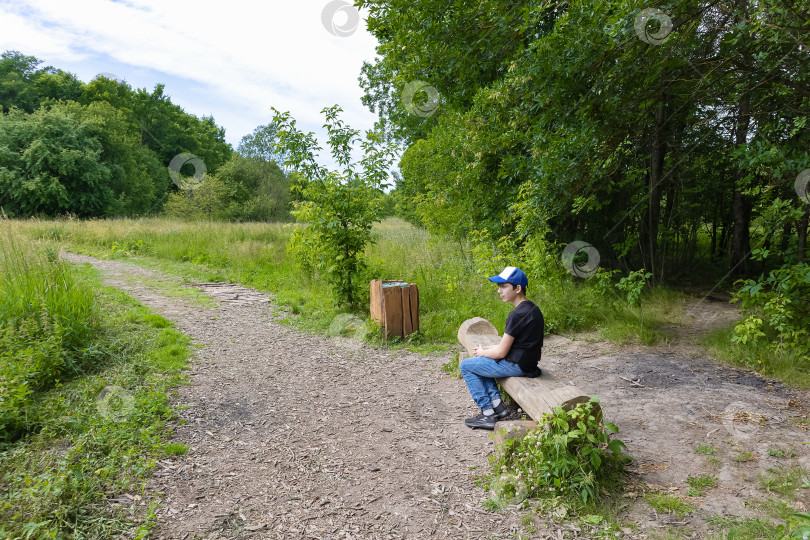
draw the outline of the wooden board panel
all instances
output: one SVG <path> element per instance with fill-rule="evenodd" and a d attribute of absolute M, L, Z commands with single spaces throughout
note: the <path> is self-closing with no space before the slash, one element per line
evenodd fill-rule
<path fill-rule="evenodd" d="M 413 328 L 411 319 L 410 292 L 409 287 L 397 287 L 401 294 L 403 321 L 403 337 L 406 337 L 413 333 Z"/>
<path fill-rule="evenodd" d="M 399 287 L 382 287 L 384 326 L 385 331 L 387 336 L 403 336 L 402 329 L 402 295 Z"/>
<path fill-rule="evenodd" d="M 370 316 L 372 320 L 381 321 L 383 320 L 382 313 L 382 282 L 379 280 L 371 280 L 370 285 Z"/>
<path fill-rule="evenodd" d="M 411 320 L 412 324 L 412 328 L 414 332 L 419 331 L 420 327 L 419 318 L 419 297 L 418 288 L 415 283 L 411 283 L 408 288 L 410 296 Z"/>

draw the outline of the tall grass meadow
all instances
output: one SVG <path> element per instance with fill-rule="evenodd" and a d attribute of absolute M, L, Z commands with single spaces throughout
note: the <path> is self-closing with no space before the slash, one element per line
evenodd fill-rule
<path fill-rule="evenodd" d="M 19 223 L 3 220 L 0 235 L 0 538 L 78 538 L 145 537 L 151 525 L 148 508 L 131 510 L 104 502 L 122 493 L 141 493 L 157 458 L 183 450 L 166 442 L 170 433 L 166 423 L 174 416 L 167 391 L 183 381 L 182 370 L 186 368 L 190 339 L 173 329 L 168 321 L 152 314 L 123 293 L 103 286 L 96 269 L 64 263 L 59 257 L 60 230 L 51 228 L 33 239 Z"/>
<path fill-rule="evenodd" d="M 61 380 L 77 375 L 98 357 L 92 343 L 98 331 L 98 313 L 92 292 L 86 284 L 77 279 L 73 268 L 58 258 L 58 248 L 49 243 L 41 242 L 34 243 L 17 240 L 8 228 L 0 237 L 0 367 L 0 440 L 12 440 L 27 429 L 28 408 L 35 393 L 51 388 Z"/>
<path fill-rule="evenodd" d="M 72 250 L 103 258 L 127 258 L 136 263 L 194 279 L 234 281 L 269 292 L 280 310 L 287 312 L 287 320 L 312 331 L 323 331 L 343 308 L 333 304 L 328 286 L 321 278 L 302 269 L 287 251 L 287 240 L 294 225 L 267 223 L 228 223 L 209 221 L 183 221 L 161 218 L 97 220 L 19 221 L 17 225 L 35 239 L 57 239 Z M 457 329 L 464 320 L 477 316 L 489 319 L 502 332 L 510 306 L 502 303 L 496 293 L 496 287 L 486 278 L 501 271 L 504 266 L 517 263 L 506 250 L 472 241 L 447 241 L 394 217 L 374 225 L 374 242 L 366 251 L 367 270 L 362 279 L 394 279 L 417 283 L 420 296 L 420 331 L 403 344 L 428 349 L 446 349 L 455 344 Z M 545 316 L 547 333 L 561 333 L 605 328 L 605 336 L 618 341 L 638 341 L 639 311 L 627 305 L 610 287 L 598 287 L 595 280 L 577 281 L 565 272 L 560 258 L 551 252 L 545 262 L 530 269 L 528 297 L 540 306 Z M 644 297 L 645 327 L 653 328 L 660 323 L 681 320 L 683 299 L 674 293 L 652 292 Z M 641 339 L 648 342 L 659 337 L 651 331 Z M 363 310 L 355 314 L 368 318 L 368 310 Z"/>

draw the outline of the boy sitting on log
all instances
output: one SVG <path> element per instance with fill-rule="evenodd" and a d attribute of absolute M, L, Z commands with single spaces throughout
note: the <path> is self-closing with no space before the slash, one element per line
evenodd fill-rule
<path fill-rule="evenodd" d="M 507 407 L 502 400 L 495 379 L 506 377 L 537 377 L 541 372 L 538 366 L 543 343 L 544 327 L 544 319 L 541 311 L 535 304 L 526 298 L 528 279 L 525 273 L 515 267 L 509 266 L 498 275 L 488 279 L 498 285 L 498 294 L 504 302 L 511 303 L 516 307 L 507 317 L 504 335 L 500 343 L 489 347 L 476 346 L 473 350 L 474 356 L 460 362 L 460 370 L 472 397 L 482 412 L 464 421 L 468 427 L 493 430 L 497 421 L 508 415 Z"/>

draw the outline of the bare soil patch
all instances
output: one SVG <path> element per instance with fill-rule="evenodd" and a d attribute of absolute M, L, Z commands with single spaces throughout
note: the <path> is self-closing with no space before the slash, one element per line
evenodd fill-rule
<path fill-rule="evenodd" d="M 190 374 L 191 385 L 177 388 L 176 404 L 182 408 L 174 439 L 191 446 L 188 455 L 160 461 L 149 486 L 149 496 L 160 500 L 154 538 L 509 538 L 526 531 L 519 520 L 526 511 L 514 507 L 493 514 L 480 506 L 487 493 L 475 483 L 476 476 L 488 470 L 487 456 L 494 448 L 488 432 L 466 429 L 462 419 L 477 412 L 463 382 L 440 371 L 450 354 L 425 356 L 405 351 L 376 350 L 359 341 L 303 334 L 277 321 L 267 295 L 235 285 L 197 284 L 198 288 L 217 300 L 217 307 L 205 308 L 138 283 L 138 275 L 174 279 L 127 263 L 66 254 L 71 261 L 91 263 L 104 273 L 105 283 L 121 289 L 173 322 L 199 345 Z M 756 481 L 768 468 L 795 462 L 810 470 L 806 424 L 794 421 L 810 413 L 810 395 L 749 373 L 717 365 L 688 340 L 677 335 L 667 348 L 620 348 L 610 344 L 549 336 L 544 350 L 543 367 L 601 400 L 606 417 L 617 425 L 634 458 L 623 515 L 639 527 L 625 538 L 647 538 L 669 526 L 683 526 L 704 538 L 709 529 L 703 517 L 713 515 L 755 517 L 761 512 L 746 502 L 767 497 Z M 698 509 L 683 519 L 654 511 L 640 495 L 650 489 L 678 494 Z M 717 475 L 720 485 L 701 497 L 686 497 L 687 475 Z M 576 528 L 548 520 L 539 521 L 535 538 L 577 538 Z M 702 443 L 717 448 L 716 463 L 694 451 Z M 795 458 L 775 458 L 767 451 L 776 446 L 793 449 Z M 695 308 L 697 323 L 718 312 L 708 304 Z M 741 463 L 731 458 L 750 451 L 750 459 Z M 804 510 L 809 501 L 798 500 L 795 509 Z M 721 311 L 718 322 L 731 316 Z M 691 325 L 682 336 L 693 336 Z"/>

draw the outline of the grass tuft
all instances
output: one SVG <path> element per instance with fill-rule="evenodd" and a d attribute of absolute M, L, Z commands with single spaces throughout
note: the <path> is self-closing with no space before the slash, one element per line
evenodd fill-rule
<path fill-rule="evenodd" d="M 2 424 L 0 455 L 0 538 L 99 538 L 122 537 L 139 528 L 135 536 L 147 534 L 151 522 L 117 501 L 120 494 L 141 492 L 156 459 L 166 453 L 167 422 L 175 417 L 165 390 L 184 381 L 182 370 L 186 368 L 190 339 L 173 329 L 169 322 L 153 314 L 119 291 L 102 286 L 98 273 L 88 266 L 76 268 L 42 252 L 39 241 L 28 242 L 8 234 L 0 240 L 0 265 L 4 268 L 0 280 L 0 363 Z M 182 447 L 167 447 L 176 454 Z"/>
<path fill-rule="evenodd" d="M 694 510 L 692 505 L 673 495 L 652 493 L 644 494 L 645 501 L 658 512 L 664 512 L 672 514 L 678 517 L 682 517 Z"/>

